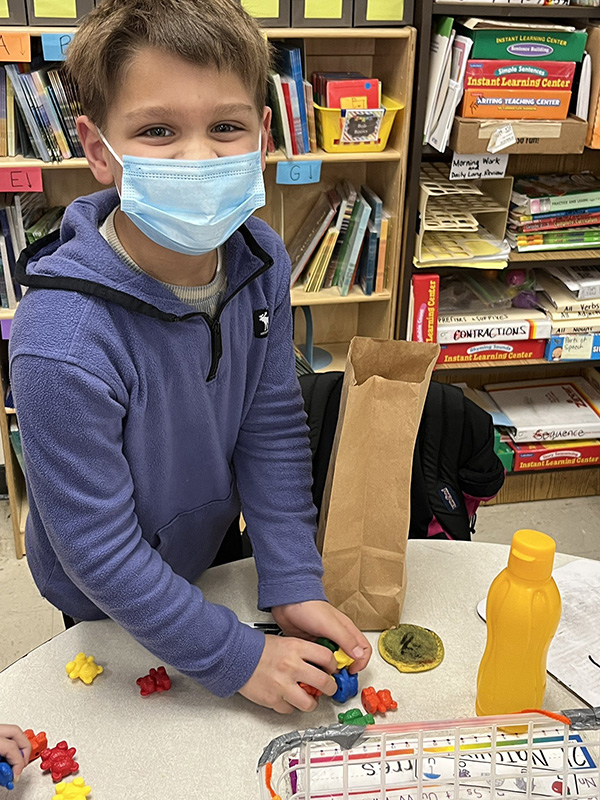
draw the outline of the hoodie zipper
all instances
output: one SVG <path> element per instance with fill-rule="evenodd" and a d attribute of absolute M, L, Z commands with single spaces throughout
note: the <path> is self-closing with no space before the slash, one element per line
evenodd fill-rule
<path fill-rule="evenodd" d="M 209 328 L 211 336 L 211 362 L 209 371 L 206 382 L 211 382 L 216 376 L 218 369 L 219 363 L 223 353 L 222 338 L 222 332 L 220 320 L 221 315 L 225 308 L 231 301 L 238 294 L 249 284 L 269 269 L 272 265 L 272 260 L 270 260 L 237 287 L 235 291 L 226 299 L 218 309 L 214 318 L 204 312 L 192 312 L 179 318 L 178 321 L 184 321 L 191 318 L 199 316 L 205 320 Z"/>

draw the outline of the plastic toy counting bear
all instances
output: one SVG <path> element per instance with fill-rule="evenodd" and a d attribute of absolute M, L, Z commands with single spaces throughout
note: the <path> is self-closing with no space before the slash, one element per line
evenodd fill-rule
<path fill-rule="evenodd" d="M 376 692 L 374 687 L 368 687 L 362 690 L 361 695 L 362 705 L 368 713 L 374 714 L 376 713 L 385 714 L 387 710 L 397 710 L 397 704 L 393 699 L 389 690 L 383 689 Z"/>
<path fill-rule="evenodd" d="M 332 696 L 332 700 L 341 703 L 345 703 L 348 699 L 357 695 L 358 693 L 358 676 L 349 674 L 345 667 L 341 671 L 333 676 L 338 687 L 336 693 Z"/>
<path fill-rule="evenodd" d="M 80 652 L 75 658 L 66 665 L 65 669 L 70 678 L 74 680 L 78 678 L 86 684 L 91 684 L 95 677 L 103 672 L 103 667 L 96 664 L 92 655 L 86 657 L 85 653 Z"/>
<path fill-rule="evenodd" d="M 79 777 L 68 783 L 66 782 L 61 782 L 56 785 L 55 790 L 56 793 L 51 800 L 78 800 L 87 797 L 91 791 L 91 787 L 87 785 L 82 777 Z"/>
<path fill-rule="evenodd" d="M 53 748 L 48 748 L 41 753 L 41 762 L 40 766 L 43 771 L 50 771 L 52 779 L 55 783 L 73 773 L 78 771 L 79 765 L 73 758 L 76 752 L 76 748 L 69 748 L 66 741 L 61 741 Z"/>
<path fill-rule="evenodd" d="M 14 788 L 13 778 L 14 778 L 12 769 L 10 765 L 0 756 L 0 787 L 4 787 L 10 790 Z"/>
<path fill-rule="evenodd" d="M 23 732 L 30 742 L 32 747 L 32 749 L 29 760 L 29 763 L 38 758 L 41 754 L 43 750 L 47 749 L 48 745 L 46 733 L 43 731 L 35 735 L 32 729 L 28 729 Z"/>
<path fill-rule="evenodd" d="M 147 676 L 141 677 L 137 679 L 136 683 L 140 688 L 140 694 L 144 697 L 156 692 L 160 693 L 171 689 L 171 681 L 163 665 L 157 669 L 152 668 Z"/>
<path fill-rule="evenodd" d="M 356 707 L 345 712 L 338 714 L 338 719 L 340 723 L 364 726 L 374 724 L 374 718 L 371 713 L 363 714 L 361 710 Z"/>
<path fill-rule="evenodd" d="M 337 665 L 338 669 L 343 669 L 341 668 L 347 667 L 354 663 L 354 659 L 347 655 L 343 649 L 339 648 L 333 653 L 336 660 Z"/>

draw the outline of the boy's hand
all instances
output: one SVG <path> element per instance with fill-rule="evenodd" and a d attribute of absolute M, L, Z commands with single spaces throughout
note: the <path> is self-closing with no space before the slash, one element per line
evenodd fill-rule
<path fill-rule="evenodd" d="M 330 639 L 356 661 L 347 669 L 351 673 L 359 672 L 368 664 L 372 651 L 371 645 L 362 633 L 347 616 L 325 601 L 309 601 L 300 603 L 277 606 L 270 609 L 276 622 L 286 635 L 302 638 L 323 637 Z"/>
<path fill-rule="evenodd" d="M 280 713 L 290 713 L 297 709 L 303 711 L 313 711 L 317 705 L 317 700 L 302 689 L 297 683 L 303 682 L 316 688 L 331 697 L 337 690 L 337 685 L 331 675 L 338 668 L 332 652 L 318 644 L 300 639 L 266 635 L 263 654 L 252 676 L 238 692 L 255 703 L 275 710 Z"/>
<path fill-rule="evenodd" d="M 31 744 L 21 729 L 15 725 L 0 725 L 0 756 L 4 757 L 8 763 L 12 768 L 15 779 L 19 777 L 23 770 L 28 764 L 31 751 Z"/>

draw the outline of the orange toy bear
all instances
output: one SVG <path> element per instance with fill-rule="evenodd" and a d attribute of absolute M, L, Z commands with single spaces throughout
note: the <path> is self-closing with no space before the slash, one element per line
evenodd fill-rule
<path fill-rule="evenodd" d="M 30 754 L 29 763 L 38 758 L 45 749 L 47 749 L 48 745 L 46 733 L 43 731 L 35 735 L 32 729 L 28 729 L 24 731 L 24 733 L 30 741 L 32 749 Z"/>
<path fill-rule="evenodd" d="M 397 710 L 397 704 L 393 699 L 388 689 L 383 689 L 376 692 L 374 687 L 367 687 L 361 691 L 361 699 L 363 706 L 368 713 L 372 714 L 379 713 L 385 715 L 387 710 Z"/>

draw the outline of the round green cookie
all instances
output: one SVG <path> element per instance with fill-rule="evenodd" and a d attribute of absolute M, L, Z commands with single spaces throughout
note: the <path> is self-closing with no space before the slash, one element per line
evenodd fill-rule
<path fill-rule="evenodd" d="M 434 631 L 412 624 L 401 624 L 397 627 L 382 632 L 378 641 L 378 649 L 384 660 L 393 665 L 401 672 L 420 672 L 433 669 L 442 662 L 444 655 L 444 647 L 440 638 Z"/>

